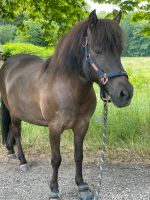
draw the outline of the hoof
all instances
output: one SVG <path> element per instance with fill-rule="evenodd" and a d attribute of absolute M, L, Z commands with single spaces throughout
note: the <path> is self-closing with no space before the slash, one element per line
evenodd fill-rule
<path fill-rule="evenodd" d="M 93 200 L 94 198 L 94 194 L 93 194 L 89 191 L 85 191 L 87 192 L 80 192 L 79 195 L 79 200 Z"/>
<path fill-rule="evenodd" d="M 8 160 L 18 159 L 17 158 L 17 157 L 15 153 L 13 154 L 8 154 Z"/>
<path fill-rule="evenodd" d="M 78 186 L 78 191 L 81 192 L 85 191 L 89 191 L 89 187 L 87 183 L 84 183 Z"/>
<path fill-rule="evenodd" d="M 94 198 L 94 194 L 91 192 L 87 183 L 84 183 L 78 186 L 78 196 L 79 198 L 77 199 L 82 200 L 93 200 Z"/>
<path fill-rule="evenodd" d="M 54 199 L 61 199 L 61 196 L 59 192 L 55 193 L 56 192 L 51 192 L 49 198 L 49 200 Z"/>
<path fill-rule="evenodd" d="M 28 163 L 20 165 L 20 170 L 24 172 L 31 170 L 30 169 L 30 167 Z"/>

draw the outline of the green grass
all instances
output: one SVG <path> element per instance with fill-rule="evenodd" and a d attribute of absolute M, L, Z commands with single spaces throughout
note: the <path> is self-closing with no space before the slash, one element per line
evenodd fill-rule
<path fill-rule="evenodd" d="M 131 105 L 125 108 L 120 109 L 111 104 L 109 106 L 108 118 L 107 141 L 107 157 L 117 159 L 124 159 L 131 160 L 136 158 L 143 157 L 150 158 L 150 57 L 141 58 L 123 57 L 122 60 L 123 65 L 127 71 L 130 79 L 134 87 L 134 94 L 133 99 Z M 23 128 L 22 132 L 23 142 L 25 148 L 27 152 L 36 153 L 46 153 L 50 151 L 49 143 L 48 138 L 48 128 L 40 127 L 23 123 Z M 97 107 L 95 112 L 91 120 L 90 126 L 85 140 L 84 147 L 86 153 L 97 156 L 101 145 L 102 125 L 101 123 L 97 123 L 96 119 L 102 117 L 102 109 L 103 107 L 102 102 L 99 97 L 99 89 L 97 85 L 94 85 L 95 89 L 98 99 Z M 72 152 L 73 148 L 73 135 L 71 131 L 66 131 L 62 136 L 61 145 L 62 151 L 66 153 Z"/>
<path fill-rule="evenodd" d="M 108 152 L 109 156 L 116 156 L 120 154 L 121 157 L 126 151 L 128 156 L 132 159 L 131 155 L 136 154 L 134 155 L 146 156 L 148 159 L 150 155 L 150 58 L 127 58 L 123 57 L 122 60 L 123 65 L 128 73 L 129 74 L 129 78 L 132 83 L 134 87 L 134 94 L 132 102 L 130 106 L 125 108 L 120 109 L 115 107 L 114 105 L 110 104 L 109 108 L 108 119 L 107 142 Z M 95 122 L 96 117 L 102 115 L 100 111 L 102 107 L 101 101 L 98 101 L 97 109 L 92 119 L 92 122 L 89 130 L 89 134 L 87 138 L 87 146 L 95 149 L 95 151 L 99 147 L 100 143 L 99 144 L 98 138 L 100 133 L 99 128 L 101 131 L 100 125 Z M 96 93 L 99 94 L 99 89 L 96 85 Z M 91 136 L 92 142 L 90 139 Z"/>

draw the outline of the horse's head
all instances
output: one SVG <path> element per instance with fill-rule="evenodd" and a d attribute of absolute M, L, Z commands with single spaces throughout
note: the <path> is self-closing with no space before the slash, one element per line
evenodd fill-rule
<path fill-rule="evenodd" d="M 131 84 L 128 79 L 128 77 L 122 66 L 120 57 L 123 49 L 123 34 L 119 24 L 121 17 L 121 12 L 119 12 L 117 16 L 112 20 L 104 19 L 98 19 L 94 10 L 89 16 L 88 24 L 87 37 L 85 45 L 85 54 L 86 60 L 84 60 L 84 68 L 90 65 L 90 69 L 91 73 L 88 73 L 86 68 L 84 71 L 88 74 L 85 75 L 89 76 L 91 75 L 93 80 L 97 82 L 105 91 L 111 98 L 112 102 L 118 107 L 128 106 L 130 102 L 133 95 L 133 88 Z"/>

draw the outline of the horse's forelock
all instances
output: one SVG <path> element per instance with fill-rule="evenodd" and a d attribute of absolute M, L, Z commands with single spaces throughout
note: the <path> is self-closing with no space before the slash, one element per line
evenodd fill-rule
<path fill-rule="evenodd" d="M 123 49 L 124 43 L 123 36 L 123 32 L 121 28 L 115 21 L 107 19 L 99 19 L 97 25 L 93 31 L 92 33 L 93 37 L 93 42 L 96 42 L 100 44 L 101 48 L 105 50 L 108 49 L 113 50 L 111 51 L 118 49 Z"/>

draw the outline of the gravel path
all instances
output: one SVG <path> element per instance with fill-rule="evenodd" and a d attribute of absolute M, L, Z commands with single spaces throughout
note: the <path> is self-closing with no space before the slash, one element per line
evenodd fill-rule
<path fill-rule="evenodd" d="M 8 163 L 6 159 L 0 158 L 0 200 L 48 200 L 49 189 L 48 185 L 50 178 L 51 172 L 50 161 L 35 161 L 30 161 L 31 171 L 23 173 L 18 170 L 18 161 L 12 161 Z M 129 166 L 129 165 L 122 166 L 112 165 L 106 165 L 103 178 L 103 200 L 150 200 L 150 166 L 145 167 L 136 165 Z M 76 186 L 74 182 L 74 164 L 67 164 L 63 161 L 60 168 L 60 172 L 59 181 L 63 200 L 73 200 L 77 199 L 77 190 Z M 85 179 L 89 182 L 92 190 L 94 191 L 98 173 L 98 166 L 91 164 L 84 164 L 84 175 Z"/>

